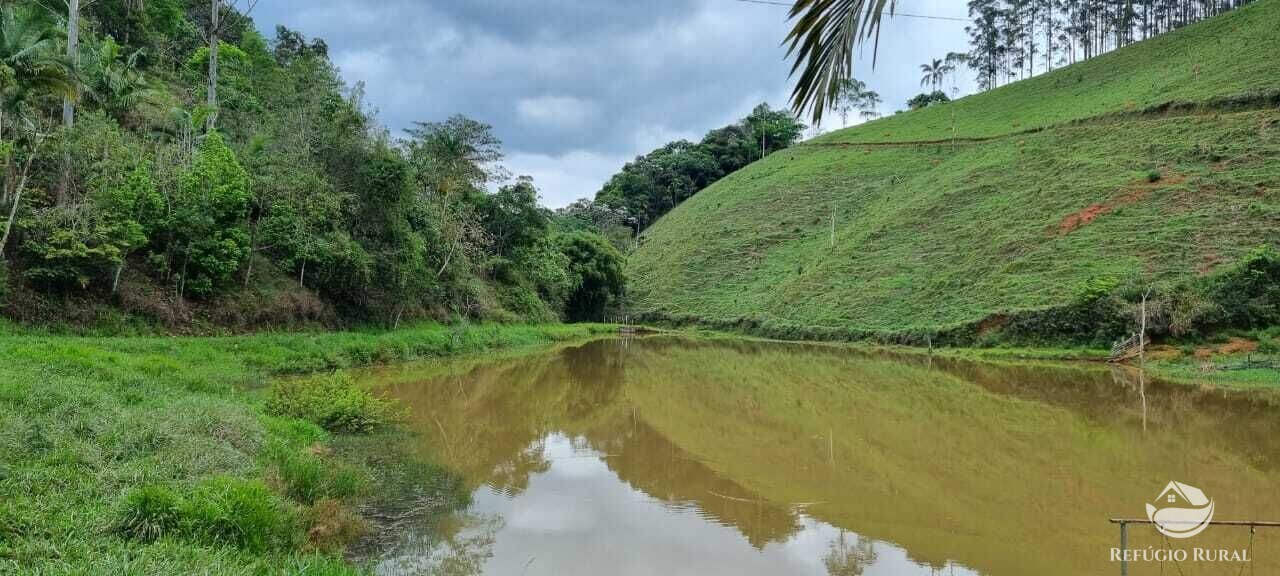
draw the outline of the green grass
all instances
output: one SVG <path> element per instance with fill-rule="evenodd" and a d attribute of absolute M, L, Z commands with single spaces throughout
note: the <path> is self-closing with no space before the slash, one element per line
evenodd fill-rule
<path fill-rule="evenodd" d="M 949 104 L 937 105 L 828 134 L 817 140 L 821 143 L 877 142 L 899 142 L 991 137 L 1111 114 L 1144 111 L 1172 104 L 1200 104 L 1240 95 L 1274 95 L 1280 85 L 1280 60 L 1274 57 L 1280 46 L 1280 2 L 1264 0 L 1238 10 L 1083 62 L 994 90 L 963 98 Z"/>
<path fill-rule="evenodd" d="M 1175 284 L 1219 269 L 1258 245 L 1280 243 L 1280 108 L 1262 108 L 1177 115 L 1121 115 L 978 143 L 865 146 L 801 145 L 772 155 L 702 191 L 657 222 L 628 262 L 634 311 L 652 318 L 687 320 L 728 328 L 737 324 L 825 327 L 880 333 L 943 329 L 975 323 L 992 315 L 1049 309 L 1070 303 L 1088 281 L 1098 279 Z M 1208 55 L 1207 34 L 1225 30 L 1279 39 L 1280 0 L 1266 0 L 1216 20 L 1073 67 L 957 102 L 969 121 L 960 136 L 989 136 L 1015 130 L 1007 118 L 1026 116 L 1017 130 L 1124 110 L 1129 99 L 1148 107 L 1160 98 L 1205 102 L 1260 90 L 1280 90 L 1274 49 L 1220 50 L 1215 66 L 1203 65 L 1199 84 L 1173 73 L 1187 52 Z M 887 131 L 906 139 L 937 139 L 936 115 L 949 113 L 945 107 L 926 109 L 828 135 L 823 143 L 863 141 Z M 1062 88 L 1062 78 L 1089 76 L 1088 89 Z"/>
<path fill-rule="evenodd" d="M 436 325 L 390 332 L 268 335 L 216 338 L 94 338 L 33 335 L 13 331 L 0 337 L 0 573 L 47 574 L 123 573 L 340 574 L 356 571 L 339 557 L 310 551 L 307 527 L 333 520 L 334 502 L 357 495 L 367 483 L 364 464 L 347 465 L 317 446 L 350 443 L 305 420 L 267 414 L 265 386 L 277 376 L 562 341 L 609 331 L 604 325 L 534 327 L 480 325 L 462 333 Z M 437 479 L 428 481 L 446 488 L 457 484 Z M 358 459 L 371 458 L 363 449 Z"/>

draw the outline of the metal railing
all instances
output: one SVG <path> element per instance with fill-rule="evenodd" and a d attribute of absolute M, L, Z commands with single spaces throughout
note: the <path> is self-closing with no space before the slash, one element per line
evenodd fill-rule
<path fill-rule="evenodd" d="M 1156 524 L 1151 519 L 1129 518 L 1112 518 L 1108 520 L 1114 524 L 1120 525 L 1121 575 L 1128 576 L 1128 562 L 1124 554 L 1127 550 L 1128 538 L 1128 524 Z M 1280 521 L 1257 521 L 1235 520 L 1218 520 L 1206 522 L 1208 525 L 1235 526 L 1246 526 L 1250 528 L 1251 542 L 1253 535 L 1258 527 L 1269 528 L 1280 528 Z M 1189 522 L 1187 524 L 1200 524 Z"/>

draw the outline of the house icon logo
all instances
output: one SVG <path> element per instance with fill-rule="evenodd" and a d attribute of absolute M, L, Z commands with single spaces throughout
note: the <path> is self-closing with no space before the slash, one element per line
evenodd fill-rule
<path fill-rule="evenodd" d="M 1167 485 L 1154 504 L 1146 504 L 1147 517 L 1161 533 L 1171 538 L 1188 538 L 1196 536 L 1209 526 L 1214 514 L 1214 502 L 1199 489 L 1173 480 Z"/>

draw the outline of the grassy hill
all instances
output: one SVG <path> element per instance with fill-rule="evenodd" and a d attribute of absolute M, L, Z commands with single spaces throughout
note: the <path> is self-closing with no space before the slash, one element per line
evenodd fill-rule
<path fill-rule="evenodd" d="M 1181 285 L 1222 270 L 1259 245 L 1280 246 L 1280 60 L 1274 57 L 1280 47 L 1280 0 L 1266 1 L 1074 66 L 954 102 L 835 132 L 764 159 L 702 191 L 651 227 L 629 262 L 633 308 L 644 316 L 721 325 L 823 327 L 879 333 L 939 330 L 1067 306 L 1090 284 Z"/>

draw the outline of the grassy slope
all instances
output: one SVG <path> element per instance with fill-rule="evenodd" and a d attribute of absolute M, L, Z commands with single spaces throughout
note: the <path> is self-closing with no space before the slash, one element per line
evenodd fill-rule
<path fill-rule="evenodd" d="M 1256 245 L 1280 241 L 1280 111 L 1275 108 L 1178 116 L 1127 115 L 976 143 L 879 146 L 834 143 L 872 141 L 878 136 L 927 140 L 948 137 L 936 118 L 964 117 L 959 137 L 981 137 L 1123 109 L 1126 101 L 1145 106 L 1176 100 L 1206 100 L 1251 91 L 1280 89 L 1280 63 L 1267 50 L 1224 51 L 1213 34 L 1229 29 L 1279 42 L 1280 0 L 1268 0 L 1218 19 L 1086 63 L 937 108 L 914 112 L 828 135 L 819 142 L 776 153 L 701 192 L 654 225 L 630 261 L 631 291 L 639 312 L 717 322 L 750 319 L 808 326 L 836 326 L 881 331 L 952 326 L 982 319 L 995 312 L 1041 308 L 1063 303 L 1089 278 L 1105 276 L 1176 280 L 1209 271 Z M 1179 72 L 1185 53 L 1208 55 L 1198 81 Z M 1074 228 L 1069 220 L 1092 207 L 1106 207 L 1091 222 Z M 1079 77 L 1089 96 L 1059 88 L 1064 79 Z M 1159 183 L 1145 182 L 1152 169 L 1162 174 Z M 836 220 L 835 248 L 830 238 L 832 212 Z"/>
<path fill-rule="evenodd" d="M 357 365 L 546 343 L 601 333 L 606 327 L 581 325 L 544 327 L 481 326 L 456 339 L 448 327 L 426 327 L 387 333 L 292 334 L 218 338 L 84 338 L 0 334 L 0 573 L 72 574 L 93 573 L 205 573 L 228 574 L 295 573 L 345 573 L 349 568 L 339 559 L 284 550 L 263 554 L 186 539 L 163 539 L 151 546 L 120 538 L 112 530 L 123 493 L 145 484 L 164 484 L 184 492 L 214 473 L 252 479 L 265 477 L 263 450 L 274 444 L 294 446 L 327 438 L 318 428 L 302 422 L 264 415 L 259 390 L 274 375 L 302 373 Z"/>
<path fill-rule="evenodd" d="M 1112 113 L 1143 110 L 1171 103 L 1200 103 L 1234 95 L 1274 91 L 1280 87 L 1280 60 L 1275 57 L 1280 41 L 1275 22 L 1280 21 L 1280 5 L 1273 0 L 1262 0 L 1255 5 L 1089 60 L 995 90 L 964 98 L 949 106 L 935 107 L 900 115 L 825 135 L 817 142 L 895 142 L 950 139 L 954 134 L 962 138 L 981 138 L 1045 127 Z"/>

